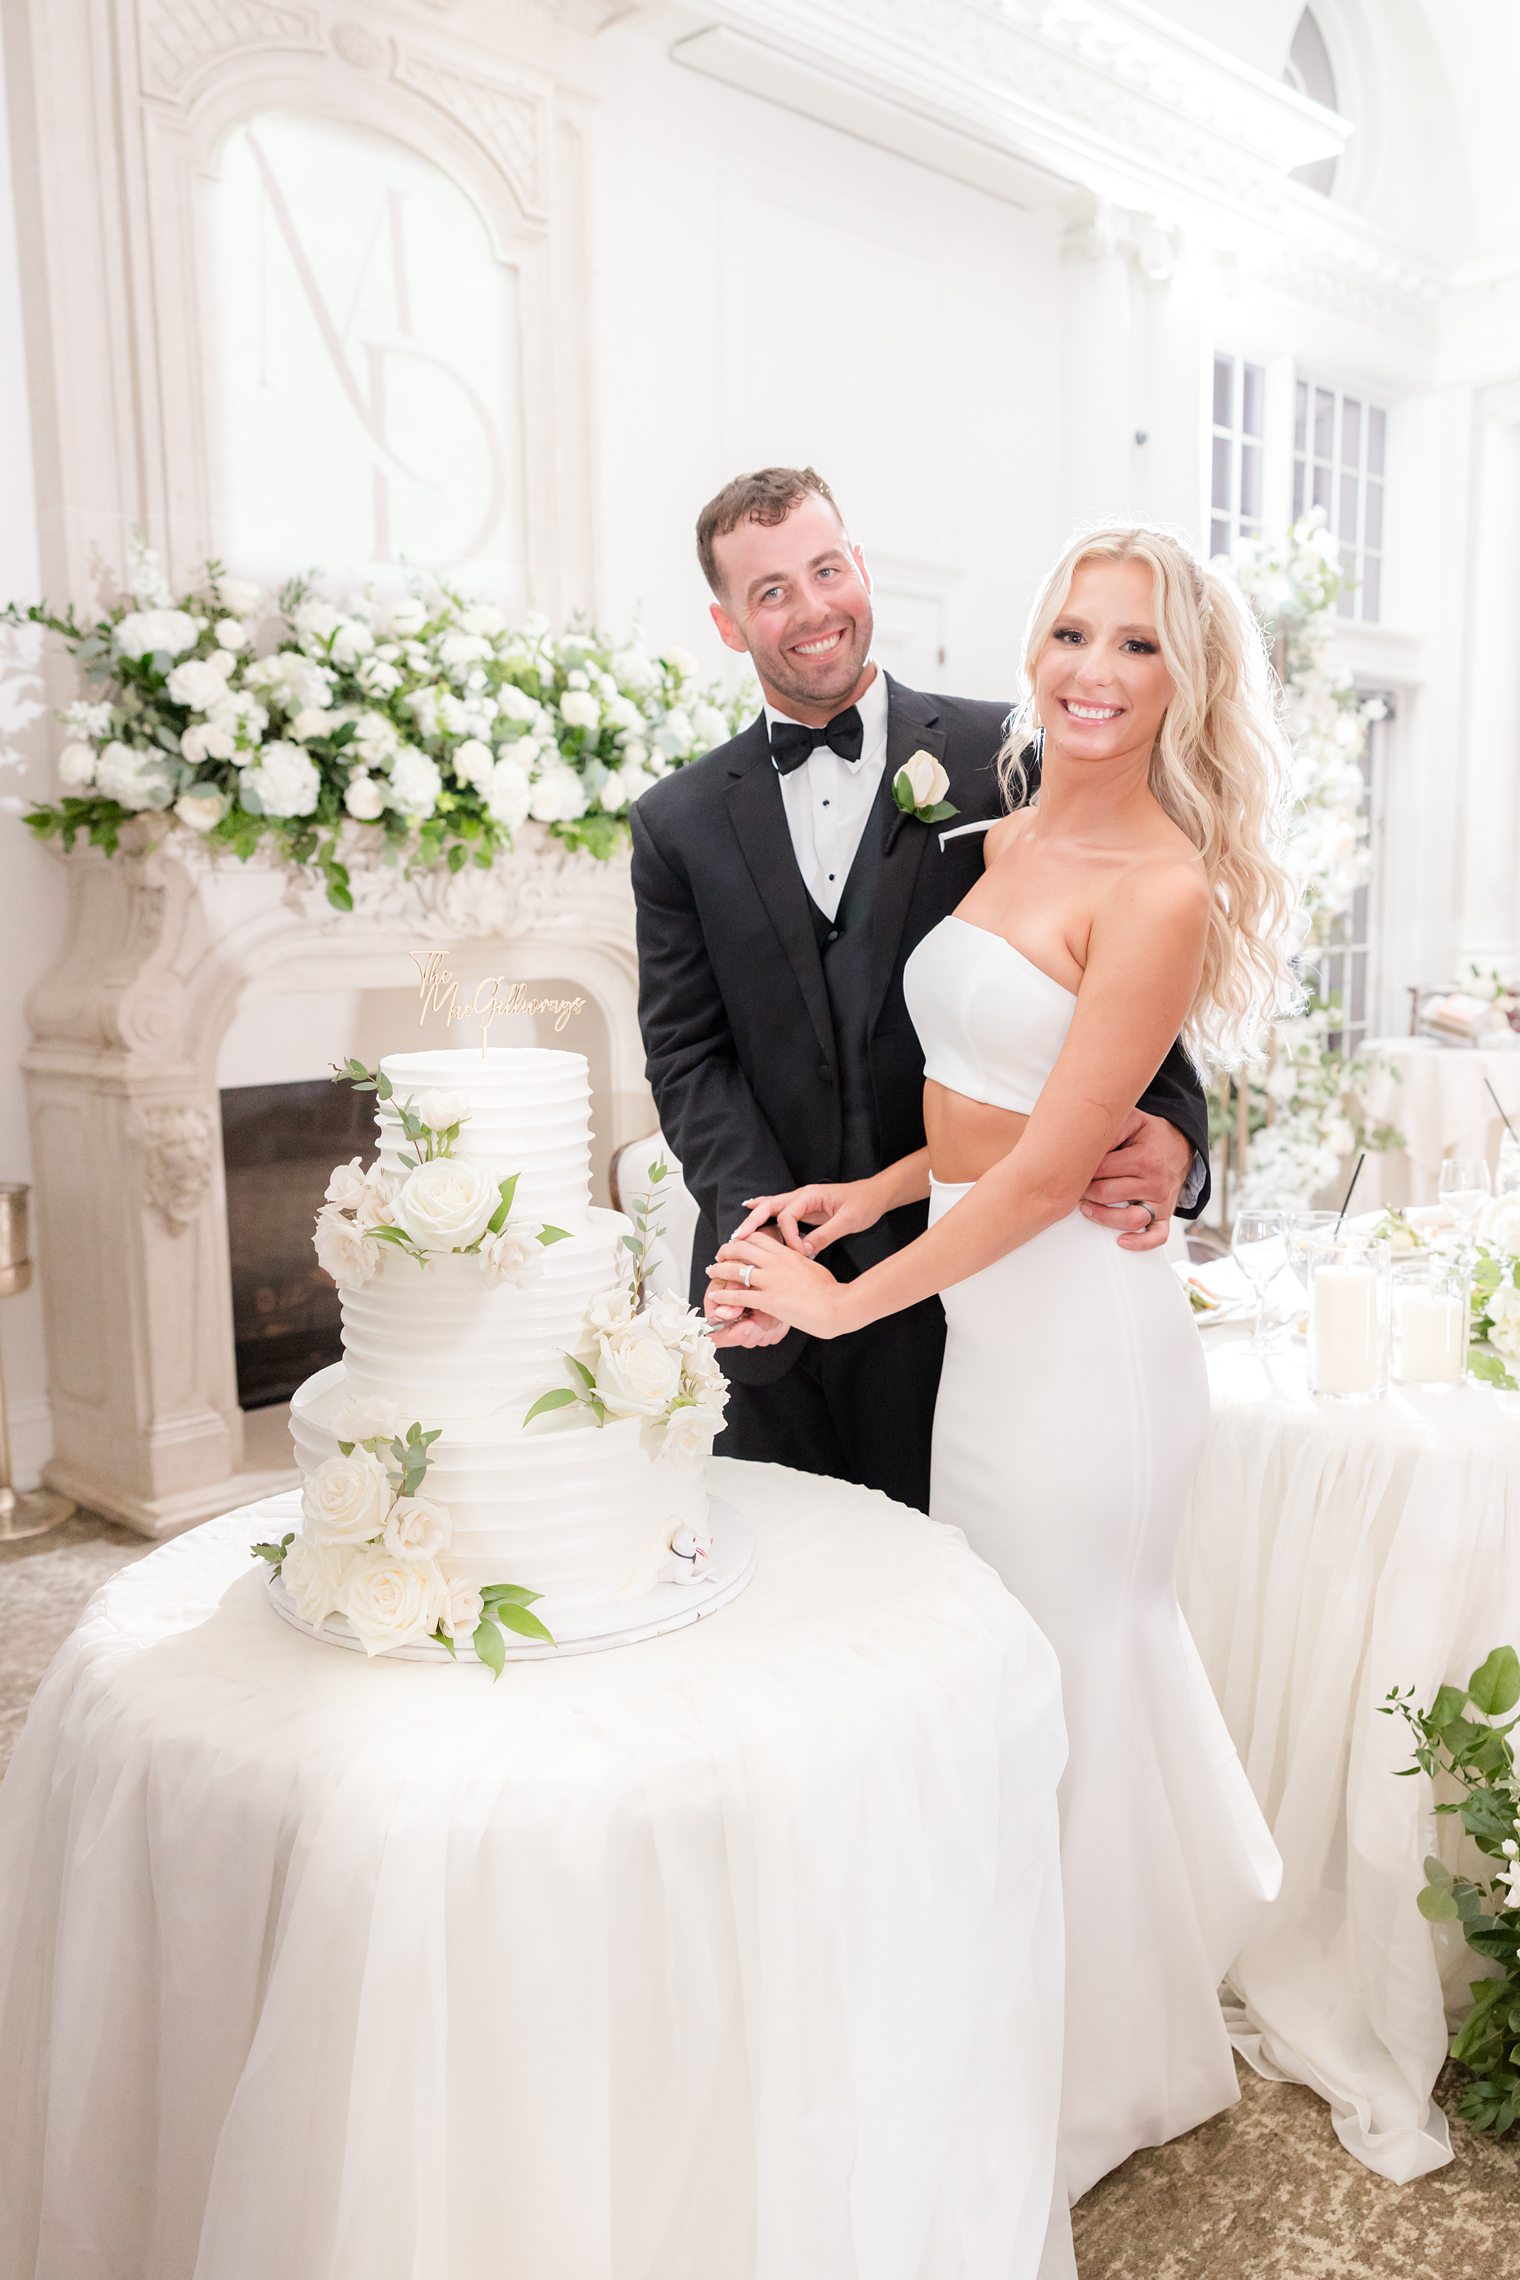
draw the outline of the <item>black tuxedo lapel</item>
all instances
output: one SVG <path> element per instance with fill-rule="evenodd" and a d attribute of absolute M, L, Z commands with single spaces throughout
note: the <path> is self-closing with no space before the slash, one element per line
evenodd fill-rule
<path fill-rule="evenodd" d="M 872 977 L 869 1023 L 875 1027 L 894 971 L 914 889 L 933 828 L 897 808 L 890 788 L 897 772 L 918 750 L 942 761 L 947 740 L 933 700 L 888 678 L 889 713 L 884 787 L 888 808 L 873 922 Z"/>
<path fill-rule="evenodd" d="M 821 1050 L 832 1064 L 835 1048 L 834 1031 L 808 894 L 796 861 L 780 787 L 762 716 L 742 737 L 730 767 L 735 779 L 727 793 L 728 811 L 747 866 L 800 987 Z"/>

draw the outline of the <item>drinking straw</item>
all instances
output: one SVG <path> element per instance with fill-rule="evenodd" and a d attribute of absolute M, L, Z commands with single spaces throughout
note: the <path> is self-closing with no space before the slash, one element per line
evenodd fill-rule
<path fill-rule="evenodd" d="M 1364 1149 L 1359 1156 L 1335 1224 L 1333 1235 L 1338 1236 L 1366 1157 Z"/>
<path fill-rule="evenodd" d="M 1484 1083 L 1492 1098 L 1510 1137 L 1520 1147 L 1520 1136 L 1516 1132 L 1489 1078 L 1485 1074 Z"/>

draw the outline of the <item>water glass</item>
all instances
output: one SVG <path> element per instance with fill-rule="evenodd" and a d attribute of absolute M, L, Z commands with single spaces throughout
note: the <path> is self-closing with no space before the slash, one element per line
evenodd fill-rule
<path fill-rule="evenodd" d="M 1309 1279 L 1308 1254 L 1312 1242 L 1323 1238 L 1339 1225 L 1341 1214 L 1333 1208 L 1297 1210 L 1286 1213 L 1286 1256 L 1288 1268 L 1307 1297 Z"/>
<path fill-rule="evenodd" d="M 1398 1259 L 1393 1266 L 1392 1307 L 1392 1375 L 1398 1382 L 1418 1384 L 1460 1384 L 1466 1377 L 1469 1330 L 1470 1279 L 1463 1261 L 1431 1253 L 1423 1257 Z"/>
<path fill-rule="evenodd" d="M 1520 1139 L 1514 1138 L 1506 1128 L 1500 1138 L 1495 1195 L 1504 1200 L 1520 1200 Z M 1520 1127 L 1520 1118 L 1511 1119 Z"/>
<path fill-rule="evenodd" d="M 1492 1182 L 1486 1158 L 1449 1158 L 1441 1164 L 1438 1181 L 1439 1198 L 1456 1221 L 1463 1242 L 1470 1247 L 1477 1221 L 1492 1191 Z"/>
<path fill-rule="evenodd" d="M 1265 1293 L 1287 1260 L 1284 1214 L 1279 1210 L 1252 1210 L 1238 1212 L 1232 1232 L 1231 1252 L 1256 1295 L 1256 1313 L 1252 1344 L 1253 1353 L 1266 1351 L 1265 1316 Z"/>
<path fill-rule="evenodd" d="M 1391 1255 L 1388 1243 L 1331 1236 L 1311 1241 L 1308 1252 L 1309 1280 L 1309 1382 L 1312 1392 L 1338 1401 L 1363 1402 L 1383 1397 L 1388 1384 Z"/>

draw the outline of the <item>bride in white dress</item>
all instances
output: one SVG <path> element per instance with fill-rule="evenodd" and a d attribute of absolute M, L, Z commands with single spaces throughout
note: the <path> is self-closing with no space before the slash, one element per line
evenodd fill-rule
<path fill-rule="evenodd" d="M 1237 593 L 1168 535 L 1120 529 L 1076 541 L 1041 589 L 1027 631 L 1026 698 L 1001 762 L 1011 805 L 1023 794 L 1015 753 L 1043 728 L 1040 794 L 988 831 L 984 877 L 910 957 L 903 986 L 926 1054 L 926 1149 L 868 1180 L 761 1198 L 711 1272 L 758 1310 L 824 1338 L 941 1293 L 949 1328 L 933 1438 L 932 1516 L 958 1526 L 1034 1616 L 1058 1652 L 1071 1748 L 1061 1794 L 1068 2000 L 1061 2133 L 1062 2183 L 1071 2202 L 1132 2152 L 1196 2126 L 1239 2095 L 1216 1989 L 1260 1908 L 1276 1894 L 1281 1867 L 1203 1673 L 1175 1597 L 1175 1549 L 1208 1413 L 1204 1359 L 1184 1294 L 1163 1252 L 1128 1252 L 1077 1208 L 1088 1181 L 1180 1030 L 1199 1060 L 1235 1058 L 1291 987 L 1285 960 L 1287 883 L 1270 850 L 1285 774 L 1261 639 Z M 852 1282 L 838 1284 L 814 1255 L 894 1206 L 928 1195 L 928 1232 Z"/>

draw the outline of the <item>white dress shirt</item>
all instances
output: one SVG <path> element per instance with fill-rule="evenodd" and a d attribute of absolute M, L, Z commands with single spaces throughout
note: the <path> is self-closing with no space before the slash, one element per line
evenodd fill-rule
<path fill-rule="evenodd" d="M 780 786 L 791 840 L 800 873 L 816 905 L 833 920 L 873 805 L 885 764 L 888 722 L 887 679 L 879 667 L 858 703 L 864 736 L 859 760 L 847 761 L 826 744 L 820 744 L 803 764 L 780 776 Z M 768 704 L 764 705 L 768 736 L 772 722 L 791 718 Z"/>

